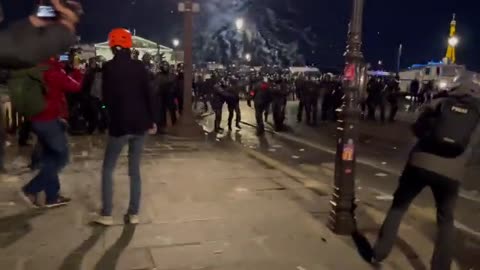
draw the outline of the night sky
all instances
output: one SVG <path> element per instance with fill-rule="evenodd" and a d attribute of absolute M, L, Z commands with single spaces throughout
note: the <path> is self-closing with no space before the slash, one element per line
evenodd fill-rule
<path fill-rule="evenodd" d="M 457 13 L 458 32 L 461 42 L 457 50 L 459 64 L 465 64 L 471 69 L 480 71 L 480 17 L 477 13 L 480 9 L 480 2 L 473 0 L 366 0 L 364 30 L 364 50 L 367 61 L 373 63 L 383 60 L 386 69 L 394 69 L 398 45 L 403 42 L 404 48 L 402 67 L 417 63 L 424 63 L 431 60 L 441 60 L 445 53 L 450 22 L 453 13 Z M 298 55 L 303 55 L 306 62 L 317 64 L 324 67 L 341 67 L 351 4 L 351 0 L 197 0 L 203 5 L 201 14 L 196 21 L 196 33 L 207 41 L 212 32 L 225 28 L 225 21 L 231 20 L 232 24 L 237 16 L 245 17 L 246 22 L 255 25 L 255 29 L 267 44 L 274 43 L 276 47 L 289 46 L 285 51 L 296 49 Z M 84 42 L 98 42 L 106 40 L 108 31 L 114 27 L 136 28 L 136 34 L 170 46 L 173 37 L 181 37 L 181 16 L 176 10 L 176 0 L 82 0 L 86 13 L 80 27 L 80 33 Z M 1 0 L 8 23 L 27 15 L 33 8 L 33 0 Z M 235 12 L 223 12 L 222 8 L 232 11 L 231 6 L 219 7 L 219 3 L 235 3 Z M 222 16 L 222 20 L 212 20 Z"/>

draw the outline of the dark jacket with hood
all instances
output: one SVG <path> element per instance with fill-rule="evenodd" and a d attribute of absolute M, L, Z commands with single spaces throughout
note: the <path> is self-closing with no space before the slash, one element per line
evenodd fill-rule
<path fill-rule="evenodd" d="M 148 73 L 144 65 L 141 61 L 131 59 L 130 52 L 126 50 L 117 52 L 112 60 L 107 62 L 103 68 L 102 86 L 104 103 L 107 109 L 109 120 L 109 133 L 111 136 L 118 137 L 126 135 L 143 135 L 152 127 L 154 122 L 153 107 L 153 99 Z"/>
<path fill-rule="evenodd" d="M 422 150 L 418 142 L 411 152 L 408 162 L 409 165 L 429 171 L 441 175 L 450 179 L 462 182 L 465 176 L 466 168 L 467 164 L 473 156 L 473 151 L 480 141 L 480 123 L 472 134 L 470 143 L 466 151 L 460 156 L 453 158 L 446 158 L 422 151 Z M 462 86 L 449 94 L 449 96 L 463 96 L 467 94 L 472 96 L 480 101 L 480 93 L 475 92 L 469 87 Z M 441 98 L 435 99 L 431 102 L 425 105 L 422 109 L 422 113 L 427 113 L 435 108 L 448 97 L 443 97 Z M 480 104 L 478 108 L 480 112 Z"/>

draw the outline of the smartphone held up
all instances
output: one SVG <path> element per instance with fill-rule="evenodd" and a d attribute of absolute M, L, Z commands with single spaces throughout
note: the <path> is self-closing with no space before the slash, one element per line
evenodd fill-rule
<path fill-rule="evenodd" d="M 38 2 L 36 16 L 42 19 L 48 19 L 52 20 L 57 18 L 57 13 L 53 5 L 52 5 L 50 0 L 39 0 Z"/>
<path fill-rule="evenodd" d="M 38 0 L 37 6 L 36 9 L 36 16 L 41 19 L 50 20 L 55 20 L 57 19 L 59 15 L 57 11 L 51 1 L 52 0 Z M 60 0 L 60 3 L 63 5 L 67 8 L 71 10 L 78 16 L 82 15 L 83 11 L 81 6 L 78 2 L 74 1 Z"/>

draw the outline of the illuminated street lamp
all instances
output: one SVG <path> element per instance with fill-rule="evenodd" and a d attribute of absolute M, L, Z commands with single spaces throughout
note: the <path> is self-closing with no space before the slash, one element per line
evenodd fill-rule
<path fill-rule="evenodd" d="M 175 48 L 177 48 L 178 47 L 180 43 L 179 39 L 173 39 L 172 43 Z"/>
<path fill-rule="evenodd" d="M 174 63 L 175 67 L 177 64 L 177 48 L 180 44 L 180 43 L 179 39 L 176 39 L 176 38 L 172 40 L 172 43 L 174 47 L 173 53 Z"/>
<path fill-rule="evenodd" d="M 454 48 L 458 46 L 459 42 L 459 38 L 457 36 L 453 36 L 449 38 L 448 43 L 450 46 L 454 47 Z"/>
<path fill-rule="evenodd" d="M 237 20 L 236 18 L 235 25 L 237 30 L 239 31 L 243 30 L 244 26 L 244 19 L 242 18 L 238 18 Z"/>
<path fill-rule="evenodd" d="M 246 61 L 249 62 L 250 62 L 252 57 L 250 53 L 247 53 L 245 56 Z"/>

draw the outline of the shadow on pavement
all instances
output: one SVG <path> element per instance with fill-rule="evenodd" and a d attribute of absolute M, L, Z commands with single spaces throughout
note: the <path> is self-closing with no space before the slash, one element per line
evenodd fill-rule
<path fill-rule="evenodd" d="M 364 260 L 368 261 L 372 258 L 373 252 L 373 248 L 366 236 L 367 235 L 372 235 L 376 237 L 376 233 L 377 234 L 381 225 L 376 223 L 375 219 L 364 212 L 356 216 L 361 220 L 357 222 L 362 225 L 352 236 L 353 241 L 356 247 L 359 254 Z M 420 259 L 418 254 L 412 246 L 403 239 L 397 236 L 397 240 L 395 244 L 395 248 L 397 249 L 404 255 L 411 267 L 411 269 L 418 270 L 427 270 L 428 268 Z"/>
<path fill-rule="evenodd" d="M 106 227 L 100 226 L 93 226 L 91 236 L 87 239 L 79 246 L 65 258 L 59 270 L 80 270 L 81 268 L 82 262 L 85 256 L 90 250 L 99 240 L 106 230 Z"/>
<path fill-rule="evenodd" d="M 0 230 L 1 234 L 0 239 L 0 248 L 5 248 L 13 244 L 22 238 L 29 233 L 33 229 L 29 221 L 34 218 L 43 214 L 43 211 L 35 210 L 31 210 L 10 216 L 0 218 Z"/>
<path fill-rule="evenodd" d="M 366 237 L 360 232 L 359 231 L 355 231 L 352 235 L 352 239 L 355 244 L 356 247 L 359 254 L 366 262 L 370 262 L 373 256 L 373 248 Z"/>
<path fill-rule="evenodd" d="M 127 224 L 123 228 L 122 234 L 118 239 L 105 253 L 96 265 L 95 270 L 117 269 L 117 264 L 120 257 L 122 253 L 130 243 L 133 238 L 134 234 L 136 230 L 136 225 Z"/>

